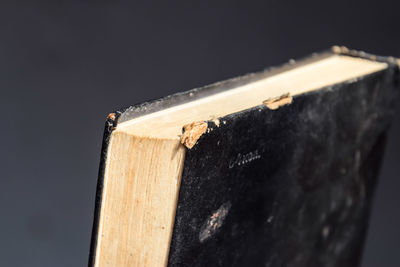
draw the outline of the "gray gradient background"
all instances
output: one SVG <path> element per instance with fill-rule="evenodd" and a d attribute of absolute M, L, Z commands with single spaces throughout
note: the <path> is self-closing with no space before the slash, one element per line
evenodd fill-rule
<path fill-rule="evenodd" d="M 40 2 L 25 4 L 0 2 L 0 105 L 2 117 L 1 139 L 0 220 L 0 266 L 87 266 L 100 149 L 105 118 L 108 113 L 122 107 L 254 71 L 339 44 L 377 54 L 400 56 L 400 13 L 395 1 L 357 2 L 347 1 L 274 1 L 251 2 L 213 1 L 100 2 Z M 400 227 L 399 202 L 400 170 L 399 153 L 400 116 L 398 112 L 391 132 L 374 204 L 370 228 L 363 261 L 364 267 L 389 266 L 400 266 L 399 249 Z"/>

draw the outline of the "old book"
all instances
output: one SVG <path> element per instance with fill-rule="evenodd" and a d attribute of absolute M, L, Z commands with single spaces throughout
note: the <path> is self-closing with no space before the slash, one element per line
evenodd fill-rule
<path fill-rule="evenodd" d="M 131 107 L 110 114 L 107 119 L 102 151 L 89 265 L 98 267 L 112 266 L 358 266 L 366 231 L 371 201 L 387 132 L 394 109 L 395 98 L 399 89 L 399 69 L 395 59 L 375 56 L 334 46 L 330 51 L 313 55 L 305 59 L 253 74 L 247 75 Z"/>

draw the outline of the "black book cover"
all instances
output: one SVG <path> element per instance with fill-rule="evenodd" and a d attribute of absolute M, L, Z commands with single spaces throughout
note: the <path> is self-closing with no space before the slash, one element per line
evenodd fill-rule
<path fill-rule="evenodd" d="M 358 266 L 366 233 L 370 208 L 386 138 L 399 88 L 399 67 L 392 58 L 376 57 L 342 48 L 339 53 L 386 62 L 389 66 L 384 70 L 293 97 L 293 103 L 273 111 L 263 105 L 219 118 L 220 124 L 217 128 L 212 121 L 208 122 L 211 131 L 201 136 L 196 145 L 186 153 L 168 261 L 169 266 Z M 117 123 L 151 112 L 225 90 L 271 75 L 271 71 L 246 76 L 128 108 L 110 115 L 106 123 L 96 200 L 96 205 L 89 266 L 93 266 L 94 262 L 105 160 L 109 137 Z M 304 60 L 297 64 L 305 64 L 332 53 L 328 52 Z M 288 65 L 282 69 L 293 67 Z"/>

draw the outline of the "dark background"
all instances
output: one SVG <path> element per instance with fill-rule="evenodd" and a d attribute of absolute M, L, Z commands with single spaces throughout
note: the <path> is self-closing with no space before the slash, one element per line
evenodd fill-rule
<path fill-rule="evenodd" d="M 0 266 L 87 266 L 100 148 L 105 118 L 109 112 L 140 102 L 254 71 L 339 44 L 373 53 L 400 57 L 399 5 L 394 1 L 359 2 L 347 1 L 241 1 L 186 1 L 177 2 L 165 1 L 100 2 L 40 2 L 25 4 L 0 3 L 0 96 L 1 120 L 0 241 Z M 400 174 L 399 150 L 400 115 L 398 112 L 391 132 L 374 204 L 369 233 L 362 266 L 400 266 L 399 250 L 400 228 L 399 200 Z"/>

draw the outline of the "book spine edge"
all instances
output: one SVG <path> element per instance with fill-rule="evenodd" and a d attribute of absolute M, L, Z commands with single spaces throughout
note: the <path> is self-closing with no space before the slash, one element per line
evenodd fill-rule
<path fill-rule="evenodd" d="M 88 267 L 93 267 L 95 263 L 97 243 L 99 227 L 99 221 L 102 202 L 103 189 L 104 181 L 104 177 L 108 150 L 110 138 L 112 133 L 115 129 L 121 114 L 120 110 L 113 113 L 110 113 L 107 117 L 104 130 L 101 149 L 100 160 L 96 190 L 95 199 L 95 205 L 91 237 L 89 255 L 88 263 Z"/>

